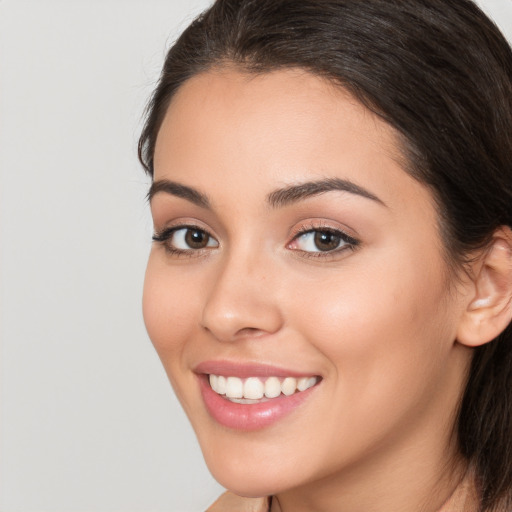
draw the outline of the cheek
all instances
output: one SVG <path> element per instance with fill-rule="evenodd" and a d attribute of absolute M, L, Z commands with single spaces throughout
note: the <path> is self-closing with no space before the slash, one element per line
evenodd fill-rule
<path fill-rule="evenodd" d="M 165 258 L 152 254 L 149 259 L 144 282 L 143 301 L 143 312 L 144 320 L 148 334 L 157 353 L 178 399 L 181 403 L 186 413 L 190 416 L 192 412 L 191 408 L 190 390 L 194 389 L 194 379 L 186 365 L 184 354 L 188 344 L 193 336 L 193 329 L 198 325 L 199 319 L 197 312 L 198 289 L 186 274 L 170 267 L 165 264 Z"/>
<path fill-rule="evenodd" d="M 438 414 L 445 390 L 454 383 L 450 381 L 451 314 L 443 307 L 447 292 L 439 273 L 422 273 L 413 265 L 386 265 L 386 275 L 368 266 L 360 273 L 353 269 L 338 280 L 332 278 L 317 286 L 307 287 L 301 295 L 304 299 L 295 301 L 294 316 L 297 328 L 310 344 L 323 354 L 330 367 L 324 383 L 329 405 L 329 414 L 332 419 L 331 436 L 350 439 L 355 449 L 350 449 L 341 441 L 335 446 L 320 448 L 322 460 L 333 460 L 333 464 L 338 464 L 336 457 L 350 459 L 360 455 L 362 450 L 370 449 L 379 440 L 383 441 L 393 435 L 406 436 L 414 424 L 426 418 L 445 417 Z M 306 319 L 303 311 L 309 311 Z"/>
<path fill-rule="evenodd" d="M 412 258 L 391 257 L 387 260 L 382 258 L 379 265 L 363 264 L 360 269 L 351 268 L 332 276 L 323 283 L 312 283 L 298 298 L 294 315 L 300 326 L 299 330 L 329 359 L 339 378 L 358 389 L 358 396 L 365 389 L 372 390 L 377 382 L 381 382 L 381 388 L 403 385 L 406 380 L 411 385 L 422 385 L 420 376 L 437 371 L 436 367 L 447 354 L 454 336 L 455 317 L 444 307 L 447 291 L 442 275 L 442 267 L 435 269 L 419 268 Z M 300 314 L 308 310 L 307 318 Z"/>
<path fill-rule="evenodd" d="M 149 259 L 144 282 L 143 301 L 143 316 L 148 334 L 167 371 L 170 363 L 178 361 L 177 355 L 182 351 L 189 331 L 191 327 L 191 318 L 195 318 L 193 314 L 195 307 L 194 286 L 188 286 L 183 282 L 178 273 L 169 269 L 158 255 L 152 253 Z"/>

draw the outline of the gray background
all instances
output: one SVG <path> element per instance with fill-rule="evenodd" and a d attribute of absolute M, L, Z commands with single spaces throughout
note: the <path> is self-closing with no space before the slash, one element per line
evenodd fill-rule
<path fill-rule="evenodd" d="M 159 72 L 166 46 L 209 1 L 201 0 L 0 0 L 0 512 L 191 512 L 204 510 L 222 490 L 209 476 L 192 433 L 144 331 L 140 301 L 145 262 L 150 244 L 151 224 L 144 198 L 148 182 L 136 160 L 136 145 L 143 107 Z M 512 40 L 512 0 L 488 0 L 481 2 Z"/>

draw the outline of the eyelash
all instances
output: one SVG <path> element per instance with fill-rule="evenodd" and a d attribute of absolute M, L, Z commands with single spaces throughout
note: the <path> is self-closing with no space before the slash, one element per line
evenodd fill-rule
<path fill-rule="evenodd" d="M 186 249 L 179 249 L 172 246 L 170 242 L 175 234 L 176 233 L 183 230 L 200 232 L 206 235 L 209 239 L 216 240 L 204 229 L 195 225 L 179 225 L 177 226 L 169 227 L 153 235 L 152 240 L 164 246 L 165 250 L 171 255 L 179 257 L 191 257 L 200 256 L 205 251 L 210 250 L 206 247 L 197 249 L 192 248 Z"/>
<path fill-rule="evenodd" d="M 339 238 L 343 245 L 334 249 L 325 251 L 307 251 L 299 249 L 294 249 L 295 251 L 300 252 L 303 257 L 310 258 L 325 258 L 323 259 L 333 258 L 348 250 L 352 251 L 360 245 L 360 241 L 349 235 L 341 229 L 328 226 L 321 224 L 311 224 L 311 225 L 301 227 L 294 235 L 291 242 L 286 246 L 288 247 L 299 240 L 306 235 L 313 233 L 326 234 Z"/>
<path fill-rule="evenodd" d="M 304 226 L 294 234 L 292 240 L 287 244 L 287 248 L 300 253 L 303 257 L 312 258 L 328 258 L 333 257 L 347 250 L 354 250 L 360 243 L 358 240 L 339 229 L 323 225 L 316 225 L 312 224 L 308 226 Z M 152 240 L 164 246 L 165 250 L 170 254 L 177 257 L 194 257 L 201 256 L 206 251 L 210 250 L 207 246 L 203 248 L 199 248 L 179 249 L 171 245 L 170 242 L 176 233 L 183 230 L 200 232 L 207 236 L 210 240 L 215 240 L 217 245 L 212 248 L 218 247 L 218 242 L 207 230 L 195 225 L 179 225 L 167 228 L 153 235 Z M 339 238 L 343 245 L 332 250 L 320 251 L 308 251 L 289 247 L 307 235 L 313 233 L 327 234 Z"/>

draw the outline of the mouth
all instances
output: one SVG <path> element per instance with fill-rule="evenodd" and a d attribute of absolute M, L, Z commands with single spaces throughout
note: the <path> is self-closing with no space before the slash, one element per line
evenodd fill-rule
<path fill-rule="evenodd" d="M 299 373 L 264 365 L 247 365 L 224 362 L 207 362 L 195 369 L 204 405 L 211 418 L 221 425 L 230 429 L 249 431 L 264 429 L 280 421 L 304 405 L 320 386 L 323 378 L 319 375 Z"/>
<path fill-rule="evenodd" d="M 244 379 L 234 376 L 227 376 L 210 374 L 208 377 L 210 388 L 217 394 L 234 403 L 243 404 L 253 404 L 264 403 L 270 400 L 278 398 L 282 395 L 288 397 L 305 391 L 316 385 L 320 380 L 319 376 L 300 377 L 302 378 L 290 377 L 284 377 L 270 376 L 265 378 L 255 377 L 249 377 Z"/>

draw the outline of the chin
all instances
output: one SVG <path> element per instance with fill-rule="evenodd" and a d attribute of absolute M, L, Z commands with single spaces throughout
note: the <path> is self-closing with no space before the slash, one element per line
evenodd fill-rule
<path fill-rule="evenodd" d="M 275 482 L 268 482 L 266 478 L 255 480 L 253 476 L 246 476 L 243 472 L 237 472 L 237 475 L 231 474 L 226 474 L 223 472 L 218 473 L 212 472 L 213 477 L 217 480 L 218 483 L 230 491 L 239 496 L 251 498 L 256 498 L 274 495 L 284 489 Z"/>

